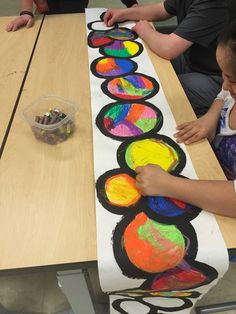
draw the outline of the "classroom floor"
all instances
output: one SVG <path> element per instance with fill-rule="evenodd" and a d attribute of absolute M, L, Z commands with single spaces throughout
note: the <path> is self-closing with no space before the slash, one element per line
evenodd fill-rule
<path fill-rule="evenodd" d="M 64 294 L 58 285 L 56 274 L 55 272 L 40 272 L 38 273 L 26 274 L 7 276 L 0 276 L 0 314 L 17 314 L 21 314 L 25 313 L 30 314 L 52 314 L 56 313 L 65 314 L 73 314 L 70 308 L 70 306 Z M 236 301 L 236 294 L 235 290 L 236 284 L 236 263 L 231 263 L 229 269 L 224 278 L 220 280 L 219 284 L 211 289 L 207 295 L 202 298 L 196 305 L 205 305 L 231 301 Z M 109 314 L 106 310 L 109 307 L 101 303 L 100 308 L 101 312 L 96 314 Z M 236 314 L 236 310 L 224 312 L 226 314 Z M 101 302 L 104 303 L 104 298 L 101 298 Z M 192 309 L 191 314 L 195 313 L 194 309 Z M 90 314 L 88 313 L 80 313 L 83 314 Z M 97 300 L 99 303 L 99 298 Z"/>
<path fill-rule="evenodd" d="M 67 299 L 58 285 L 56 274 L 55 272 L 43 272 L 35 273 L 28 273 L 26 274 L 6 276 L 0 275 L 0 314 L 20 314 L 24 313 L 31 314 L 52 314 L 56 313 L 65 314 L 73 314 Z M 218 303 L 230 301 L 236 301 L 236 263 L 231 263 L 227 273 L 217 286 L 212 288 L 210 292 L 201 300 L 197 304 L 202 305 Z M 19 0 L 0 0 L 0 16 L 12 15 L 17 15 L 19 12 Z M 90 7 L 106 7 L 109 2 L 102 0 L 90 0 Z M 120 1 L 118 0 L 112 0 L 112 6 L 120 6 Z M 150 3 L 153 1 L 147 0 L 139 0 L 141 4 Z M 101 314 L 107 314 L 105 308 L 101 305 Z M 226 314 L 236 314 L 236 310 L 224 312 Z M 191 314 L 196 313 L 193 309 Z M 88 313 L 80 313 L 84 314 Z"/>

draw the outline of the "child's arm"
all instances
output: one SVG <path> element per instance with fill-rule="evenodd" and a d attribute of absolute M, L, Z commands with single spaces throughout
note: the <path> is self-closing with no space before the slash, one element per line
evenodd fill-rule
<path fill-rule="evenodd" d="M 143 195 L 148 196 L 164 196 L 174 198 L 199 207 L 213 213 L 232 217 L 236 217 L 236 194 L 233 181 L 198 180 L 191 180 L 174 176 L 166 172 L 160 167 L 156 165 L 148 165 L 143 167 L 137 167 L 136 185 Z"/>
<path fill-rule="evenodd" d="M 47 0 L 34 0 L 34 2 L 36 6 L 36 13 L 44 13 L 49 11 L 49 9 L 48 5 Z"/>
<path fill-rule="evenodd" d="M 104 21 L 106 25 L 107 26 L 111 26 L 115 23 L 117 22 L 121 22 L 129 20 L 132 21 L 139 20 L 143 20 L 143 19 L 151 21 L 158 20 L 164 20 L 170 18 L 171 16 L 165 9 L 163 3 L 156 3 L 158 4 L 153 4 L 141 6 L 135 6 L 130 8 L 124 9 L 108 9 L 105 14 L 104 17 Z"/>
<path fill-rule="evenodd" d="M 187 122 L 177 126 L 177 133 L 173 135 L 178 143 L 184 142 L 186 144 L 190 144 L 200 140 L 206 137 L 210 142 L 214 139 L 216 132 L 221 110 L 223 106 L 224 102 L 222 99 L 215 99 L 215 100 L 206 114 L 198 119 L 193 121 Z"/>
<path fill-rule="evenodd" d="M 18 17 L 7 25 L 6 28 L 7 31 L 15 31 L 21 27 L 25 25 L 28 28 L 33 26 L 34 20 L 34 16 L 32 12 L 33 10 L 33 0 L 21 0 L 21 13 L 19 17 Z"/>
<path fill-rule="evenodd" d="M 140 38 L 142 38 L 152 51 L 161 57 L 166 59 L 171 60 L 175 58 L 187 50 L 192 44 L 192 42 L 181 37 L 173 33 L 169 34 L 164 34 L 159 32 L 153 28 L 151 26 L 145 19 L 138 22 L 136 24 L 132 29 L 138 34 Z"/>

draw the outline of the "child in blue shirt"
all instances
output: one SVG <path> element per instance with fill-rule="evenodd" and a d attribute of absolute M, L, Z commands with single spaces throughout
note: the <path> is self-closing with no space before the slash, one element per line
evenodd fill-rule
<path fill-rule="evenodd" d="M 236 217 L 236 102 L 236 19 L 225 29 L 219 40 L 216 53 L 217 61 L 222 71 L 223 79 L 224 80 L 222 90 L 218 95 L 207 113 L 197 120 L 180 124 L 177 128 L 177 133 L 174 135 L 178 143 L 190 144 L 200 140 L 206 137 L 212 144 L 215 152 L 229 181 L 199 180 L 191 180 L 174 176 L 166 172 L 156 165 L 149 165 L 137 168 L 136 184 L 143 195 L 156 195 L 165 196 L 181 200 L 187 202 L 214 213 L 226 216 Z"/>

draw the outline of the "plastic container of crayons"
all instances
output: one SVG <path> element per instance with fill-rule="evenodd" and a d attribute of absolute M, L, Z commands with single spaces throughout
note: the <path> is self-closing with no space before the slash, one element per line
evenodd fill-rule
<path fill-rule="evenodd" d="M 23 117 L 29 124 L 32 130 L 35 137 L 39 140 L 49 144 L 54 145 L 64 141 L 75 132 L 75 115 L 78 110 L 78 105 L 72 102 L 57 96 L 53 95 L 45 95 L 34 101 L 24 108 L 22 113 Z"/>

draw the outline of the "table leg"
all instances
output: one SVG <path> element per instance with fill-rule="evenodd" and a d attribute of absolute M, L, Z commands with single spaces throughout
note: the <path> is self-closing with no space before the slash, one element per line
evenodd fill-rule
<path fill-rule="evenodd" d="M 95 314 L 93 303 L 91 297 L 91 290 L 88 284 L 88 274 L 86 270 L 78 269 L 79 270 L 63 271 L 58 271 L 57 274 L 58 281 L 70 304 L 74 314 L 82 314 L 86 313 L 91 314 Z"/>

